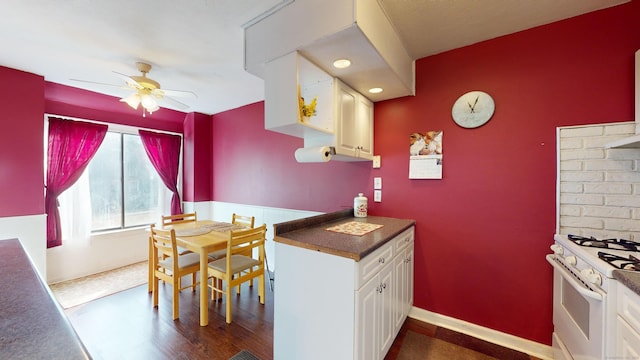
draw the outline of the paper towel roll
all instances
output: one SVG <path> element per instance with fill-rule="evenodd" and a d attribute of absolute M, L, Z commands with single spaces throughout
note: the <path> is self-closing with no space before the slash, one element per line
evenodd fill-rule
<path fill-rule="evenodd" d="M 332 149 L 328 145 L 323 147 L 316 147 L 300 148 L 295 151 L 295 157 L 297 161 L 301 163 L 310 162 L 327 162 L 331 159 L 332 153 Z"/>

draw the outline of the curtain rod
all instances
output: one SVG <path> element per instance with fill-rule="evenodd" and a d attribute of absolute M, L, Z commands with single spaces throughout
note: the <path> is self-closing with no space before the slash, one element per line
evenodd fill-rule
<path fill-rule="evenodd" d="M 109 128 L 113 127 L 118 128 L 118 127 L 139 129 L 156 132 L 169 134 L 173 135 L 177 135 L 183 138 L 183 134 L 175 132 L 162 130 L 143 127 L 138 126 L 118 124 L 109 122 L 89 119 L 85 119 L 66 116 L 54 114 L 45 113 L 45 120 L 49 117 L 55 117 L 60 118 L 66 120 L 78 121 L 82 121 L 94 123 L 107 125 Z"/>

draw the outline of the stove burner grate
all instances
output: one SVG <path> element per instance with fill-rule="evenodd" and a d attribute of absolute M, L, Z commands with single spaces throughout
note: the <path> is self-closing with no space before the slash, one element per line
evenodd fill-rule
<path fill-rule="evenodd" d="M 613 266 L 619 269 L 636 271 L 640 271 L 640 260 L 632 255 L 629 255 L 628 258 L 612 254 L 605 253 L 600 251 L 598 253 L 598 257 Z"/>
<path fill-rule="evenodd" d="M 600 248 L 604 248 L 613 250 L 632 251 L 640 252 L 640 243 L 628 240 L 622 239 L 607 239 L 599 240 L 593 237 L 584 237 L 576 235 L 569 234 L 568 239 L 581 246 Z"/>

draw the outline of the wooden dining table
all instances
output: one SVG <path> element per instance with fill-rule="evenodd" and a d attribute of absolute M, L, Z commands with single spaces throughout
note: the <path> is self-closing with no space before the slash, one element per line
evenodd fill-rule
<path fill-rule="evenodd" d="M 208 220 L 189 222 L 166 226 L 162 229 L 175 229 L 177 245 L 200 255 L 200 326 L 208 326 L 208 307 L 209 303 L 208 288 L 208 265 L 209 261 L 208 254 L 218 250 L 226 249 L 229 232 L 235 230 L 243 229 L 243 226 L 233 224 L 225 222 L 220 222 Z M 150 274 L 153 274 L 153 270 L 156 265 L 150 263 Z M 152 248 L 151 244 L 150 251 L 150 259 L 152 259 Z"/>

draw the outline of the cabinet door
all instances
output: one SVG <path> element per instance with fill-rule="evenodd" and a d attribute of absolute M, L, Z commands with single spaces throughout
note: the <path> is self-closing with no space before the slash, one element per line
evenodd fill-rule
<path fill-rule="evenodd" d="M 380 313 L 379 309 L 380 295 L 380 285 L 379 276 L 375 276 L 356 292 L 356 330 L 355 359 L 364 360 L 378 359 L 380 355 L 377 338 Z"/>
<path fill-rule="evenodd" d="M 357 107 L 355 123 L 355 131 L 358 136 L 357 145 L 359 147 L 357 156 L 372 159 L 373 155 L 373 103 L 360 94 L 357 101 Z"/>
<path fill-rule="evenodd" d="M 337 123 L 336 142 L 336 152 L 342 155 L 371 160 L 373 156 L 373 103 L 363 96 L 340 81 L 337 81 L 336 90 L 336 119 Z"/>
<path fill-rule="evenodd" d="M 407 268 L 405 260 L 405 250 L 401 250 L 395 258 L 394 265 L 394 300 L 395 304 L 393 309 L 394 315 L 394 327 L 397 333 L 401 327 L 405 319 L 406 300 L 408 292 L 406 284 L 407 282 Z"/>
<path fill-rule="evenodd" d="M 413 304 L 414 288 L 414 245 L 413 243 L 407 248 L 406 252 L 405 261 L 406 261 L 405 265 L 406 275 L 404 284 L 406 297 L 404 300 L 404 317 L 406 317 L 409 313 Z"/>
<path fill-rule="evenodd" d="M 355 125 L 356 107 L 356 93 L 340 81 L 337 85 L 337 120 L 338 124 L 337 141 L 337 146 L 336 151 L 347 155 L 354 156 L 359 140 Z"/>
<path fill-rule="evenodd" d="M 640 334 L 634 331 L 631 327 L 625 320 L 618 316 L 617 319 L 617 342 L 616 346 L 617 348 L 616 355 L 621 359 L 640 359 Z"/>
<path fill-rule="evenodd" d="M 390 264 L 382 269 L 379 275 L 381 291 L 379 296 L 380 302 L 378 311 L 381 311 L 379 328 L 380 332 L 378 338 L 378 347 L 380 356 L 375 358 L 382 358 L 390 348 L 395 337 L 395 333 L 394 308 L 396 304 L 394 298 L 395 289 L 396 285 L 393 280 L 395 271 L 393 266 Z"/>

